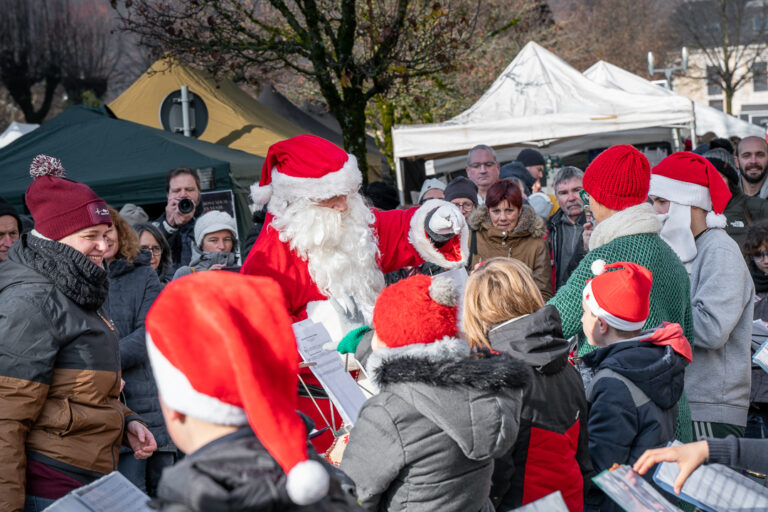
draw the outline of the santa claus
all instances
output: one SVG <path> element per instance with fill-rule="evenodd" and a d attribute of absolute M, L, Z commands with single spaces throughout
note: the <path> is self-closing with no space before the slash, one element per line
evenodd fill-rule
<path fill-rule="evenodd" d="M 310 135 L 301 135 L 272 145 L 268 152 L 259 184 L 252 187 L 252 197 L 258 208 L 267 203 L 267 215 L 264 226 L 241 270 L 242 274 L 270 276 L 280 283 L 287 300 L 290 313 L 296 322 L 309 317 L 324 324 L 336 342 L 351 329 L 369 322 L 377 295 L 385 286 L 384 274 L 429 261 L 449 270 L 466 265 L 468 232 L 462 213 L 451 203 L 439 200 L 430 200 L 420 207 L 406 210 L 381 211 L 367 207 L 359 191 L 362 181 L 355 157 L 324 139 Z"/>

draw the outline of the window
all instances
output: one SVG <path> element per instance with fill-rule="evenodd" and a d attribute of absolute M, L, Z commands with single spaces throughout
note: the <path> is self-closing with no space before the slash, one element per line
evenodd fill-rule
<path fill-rule="evenodd" d="M 709 102 L 709 106 L 718 110 L 723 111 L 723 100 L 710 100 Z"/>
<path fill-rule="evenodd" d="M 720 85 L 719 79 L 718 68 L 714 66 L 707 66 L 707 87 L 708 95 L 718 95 L 722 93 L 722 89 Z"/>
<path fill-rule="evenodd" d="M 753 89 L 755 92 L 768 90 L 768 71 L 767 67 L 766 62 L 755 62 L 752 69 L 753 73 Z"/>

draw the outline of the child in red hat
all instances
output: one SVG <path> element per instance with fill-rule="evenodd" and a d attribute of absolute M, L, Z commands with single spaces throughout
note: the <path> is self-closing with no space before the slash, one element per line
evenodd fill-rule
<path fill-rule="evenodd" d="M 360 503 L 368 511 L 392 511 L 423 510 L 447 512 L 493 511 L 489 498 L 494 459 L 510 450 L 517 437 L 523 389 L 529 379 L 528 368 L 510 356 L 485 353 L 470 354 L 468 343 L 458 338 L 457 315 L 458 291 L 448 278 L 417 275 L 398 282 L 383 290 L 376 302 L 373 314 L 373 351 L 367 362 L 368 372 L 380 391 L 365 403 L 352 430 L 340 467 L 356 484 Z"/>
<path fill-rule="evenodd" d="M 588 425 L 590 454 L 597 472 L 610 468 L 614 463 L 631 464 L 647 449 L 662 446 L 675 439 L 674 431 L 677 418 L 677 404 L 683 392 L 685 366 L 692 358 L 691 348 L 679 324 L 665 322 L 653 329 L 641 331 L 649 315 L 650 293 L 653 281 L 652 273 L 644 267 L 630 262 L 607 264 L 600 259 L 592 263 L 592 271 L 596 276 L 588 282 L 583 292 L 583 330 L 589 344 L 600 348 L 584 355 L 586 393 L 590 408 Z M 588 495 L 585 510 L 621 510 L 594 487 Z"/>
<path fill-rule="evenodd" d="M 285 301 L 278 284 L 269 278 L 244 276 L 227 272 L 203 272 L 186 276 L 169 284 L 158 297 L 146 319 L 147 349 L 160 396 L 163 415 L 170 435 L 177 447 L 188 456 L 164 472 L 158 486 L 156 508 L 200 512 L 213 510 L 345 511 L 359 509 L 307 442 L 308 426 L 297 411 L 297 397 L 299 357 Z"/>

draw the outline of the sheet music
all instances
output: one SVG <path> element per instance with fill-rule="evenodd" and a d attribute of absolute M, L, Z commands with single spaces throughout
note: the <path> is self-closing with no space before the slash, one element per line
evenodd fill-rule
<path fill-rule="evenodd" d="M 706 511 L 733 512 L 765 511 L 768 507 L 768 488 L 762 486 L 756 482 L 721 464 L 705 464 L 696 469 L 688 478 L 682 488 L 680 497 Z M 655 482 L 662 488 L 671 490 L 675 479 L 680 471 L 677 463 L 662 462 L 658 465 L 653 477 Z M 678 445 L 683 444 L 676 441 L 671 445 Z"/>
<path fill-rule="evenodd" d="M 653 486 L 636 473 L 628 465 L 622 465 L 610 470 L 605 470 L 593 479 L 604 492 L 627 512 L 681 512 L 681 510 L 667 501 Z"/>
<path fill-rule="evenodd" d="M 119 472 L 115 471 L 87 485 L 73 491 L 50 506 L 45 510 L 55 512 L 99 512 L 103 511 L 122 512 L 150 512 L 154 511 L 147 504 L 150 498 L 140 490 Z"/>
<path fill-rule="evenodd" d="M 568 512 L 568 509 L 559 490 L 540 499 L 521 507 L 514 509 L 515 512 Z"/>
<path fill-rule="evenodd" d="M 363 393 L 345 367 L 340 355 L 335 351 L 329 351 L 323 350 L 322 345 L 331 341 L 330 336 L 322 324 L 305 320 L 293 325 L 299 352 L 305 362 L 313 362 L 317 364 L 309 367 L 312 372 L 326 391 L 345 422 L 350 425 L 355 423 L 359 412 L 366 399 Z"/>

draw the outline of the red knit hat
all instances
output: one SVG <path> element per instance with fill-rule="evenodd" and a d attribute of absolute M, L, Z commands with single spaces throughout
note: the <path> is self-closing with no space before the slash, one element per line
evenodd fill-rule
<path fill-rule="evenodd" d="M 287 474 L 286 489 L 291 500 L 299 506 L 319 501 L 327 492 L 330 477 L 320 463 L 308 459 L 306 427 L 297 413 L 297 397 L 299 357 L 284 297 L 278 284 L 270 278 L 246 276 L 228 272 L 199 272 L 171 282 L 156 299 L 146 318 L 147 348 L 160 395 L 169 407 L 184 414 L 215 424 L 240 426 L 249 424 L 258 438 Z"/>
<path fill-rule="evenodd" d="M 384 289 L 377 299 L 373 313 L 373 326 L 380 341 L 390 348 L 401 347 L 413 344 L 429 344 L 446 338 L 454 338 L 458 336 L 458 292 L 453 282 L 449 278 L 417 275 L 400 281 Z"/>
<path fill-rule="evenodd" d="M 646 268 L 631 262 L 618 262 L 606 265 L 604 260 L 595 260 L 592 264 L 591 268 L 596 277 L 588 281 L 583 293 L 583 298 L 592 313 L 605 321 L 611 326 L 622 331 L 634 331 L 642 328 L 649 316 L 650 298 L 652 283 L 652 273 Z"/>
<path fill-rule="evenodd" d="M 650 177 L 650 165 L 646 157 L 631 145 L 617 145 L 609 148 L 598 155 L 587 168 L 583 177 L 583 189 L 601 205 L 614 210 L 622 210 L 642 203 L 647 200 Z"/>
<path fill-rule="evenodd" d="M 723 212 L 726 206 L 732 197 L 727 185 L 712 163 L 702 156 L 691 152 L 677 152 L 665 158 L 653 168 L 650 183 L 649 194 L 683 205 L 698 207 L 709 212 L 706 219 L 708 227 L 716 227 L 725 228 L 726 222 Z"/>
<path fill-rule="evenodd" d="M 65 171 L 59 159 L 44 155 L 38 155 L 33 160 L 30 167 L 30 174 L 34 180 L 26 191 L 25 200 L 35 222 L 35 230 L 46 237 L 55 240 L 59 240 L 73 233 L 92 226 L 104 224 L 111 226 L 112 222 L 106 203 L 86 185 L 65 178 Z"/>
<path fill-rule="evenodd" d="M 327 199 L 338 195 L 347 195 L 358 191 L 362 183 L 362 176 L 358 168 L 355 157 L 327 140 L 311 135 L 301 135 L 273 144 L 269 149 L 263 166 L 259 184 L 251 186 L 251 196 L 255 204 L 260 207 L 268 203 L 273 196 L 277 199 L 286 203 L 301 197 L 319 200 Z"/>

